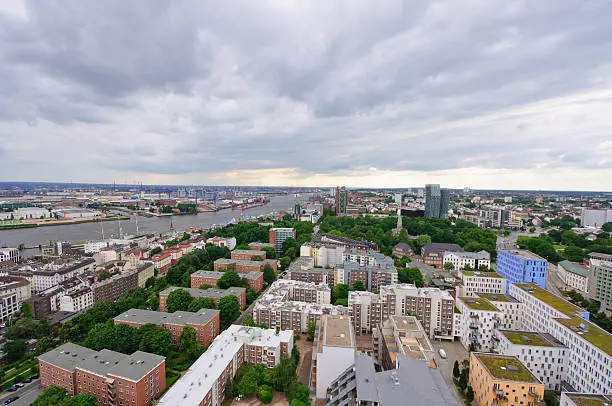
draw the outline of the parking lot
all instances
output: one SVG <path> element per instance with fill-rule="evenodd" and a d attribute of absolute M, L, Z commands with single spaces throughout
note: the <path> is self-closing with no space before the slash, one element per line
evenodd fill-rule
<path fill-rule="evenodd" d="M 469 359 L 469 354 L 459 341 L 450 342 L 445 340 L 431 342 L 435 350 L 435 360 L 441 373 L 447 384 L 450 388 L 455 389 L 455 386 L 453 380 L 453 370 L 455 359 L 461 364 L 463 360 Z M 459 404 L 463 404 L 463 401 L 456 389 L 453 392 Z M 442 348 L 446 353 L 446 358 L 442 359 L 439 354 L 439 349 Z"/>
<path fill-rule="evenodd" d="M 15 396 L 19 396 L 19 399 L 9 404 L 12 406 L 26 406 L 31 405 L 38 396 L 42 393 L 42 389 L 39 385 L 40 380 L 37 379 L 30 383 L 25 383 L 23 388 L 19 388 L 16 392 L 2 392 L 0 395 L 0 405 L 4 405 L 5 401 L 10 398 Z"/>

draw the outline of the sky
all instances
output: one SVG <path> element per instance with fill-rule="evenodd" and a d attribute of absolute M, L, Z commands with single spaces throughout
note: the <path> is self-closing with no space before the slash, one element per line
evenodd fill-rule
<path fill-rule="evenodd" d="M 46 181 L 165 184 L 409 187 L 439 182 L 443 187 L 485 189 L 612 190 L 612 3 L 608 0 L 455 0 L 443 1 L 345 0 L 194 1 L 172 0 L 124 1 L 1 0 L 0 5 L 0 181 Z"/>

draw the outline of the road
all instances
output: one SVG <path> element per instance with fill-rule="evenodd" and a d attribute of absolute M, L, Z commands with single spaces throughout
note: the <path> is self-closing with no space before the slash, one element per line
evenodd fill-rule
<path fill-rule="evenodd" d="M 19 399 L 11 404 L 11 406 L 28 406 L 32 404 L 35 400 L 41 393 L 42 389 L 39 385 L 40 380 L 36 379 L 31 383 L 25 383 L 25 387 L 21 388 L 14 392 L 3 392 L 0 396 L 0 404 L 4 404 L 5 400 L 13 396 L 19 396 Z"/>
<path fill-rule="evenodd" d="M 463 400 L 456 387 L 453 380 L 453 369 L 455 360 L 457 360 L 461 366 L 462 360 L 468 360 L 469 356 L 468 352 L 459 341 L 446 341 L 444 340 L 438 341 L 433 340 L 432 344 L 434 348 L 434 356 L 440 372 L 456 399 L 459 406 L 464 404 Z M 439 355 L 439 349 L 443 348 L 447 355 L 446 359 L 442 359 Z"/>

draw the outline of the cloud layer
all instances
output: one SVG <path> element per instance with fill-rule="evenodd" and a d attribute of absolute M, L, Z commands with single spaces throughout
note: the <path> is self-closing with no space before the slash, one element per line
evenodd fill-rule
<path fill-rule="evenodd" d="M 609 23 L 612 6 L 607 0 L 481 1 L 307 1 L 273 0 L 257 2 L 153 0 L 143 3 L 116 0 L 103 2 L 11 0 L 0 5 L 0 180 L 38 180 L 199 184 L 247 184 L 409 186 L 435 181 L 456 187 L 612 190 L 612 27 Z"/>

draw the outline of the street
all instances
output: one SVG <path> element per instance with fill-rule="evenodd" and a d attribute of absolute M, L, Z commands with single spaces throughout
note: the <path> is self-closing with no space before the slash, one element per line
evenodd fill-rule
<path fill-rule="evenodd" d="M 464 403 L 453 381 L 453 368 L 456 359 L 461 366 L 462 360 L 469 360 L 469 354 L 459 341 L 448 341 L 444 340 L 438 341 L 433 340 L 432 343 L 434 350 L 434 357 L 439 370 L 455 397 L 458 405 L 463 405 Z M 439 354 L 439 349 L 443 348 L 447 355 L 446 359 L 442 359 Z"/>
<path fill-rule="evenodd" d="M 5 400 L 14 396 L 19 396 L 19 399 L 11 404 L 11 406 L 28 406 L 32 404 L 35 400 L 41 393 L 42 389 L 39 385 L 40 380 L 37 379 L 30 383 L 25 383 L 25 387 L 21 388 L 14 392 L 3 392 L 0 396 L 0 405 L 3 405 Z"/>

